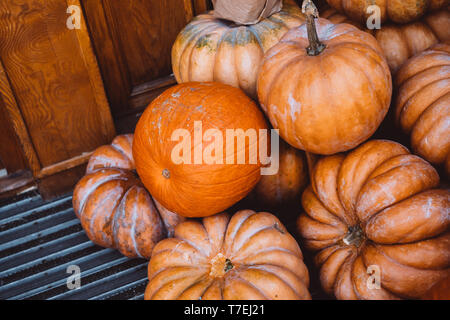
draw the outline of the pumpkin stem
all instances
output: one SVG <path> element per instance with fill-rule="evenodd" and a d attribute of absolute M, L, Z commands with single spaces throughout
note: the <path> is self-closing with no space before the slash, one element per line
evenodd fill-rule
<path fill-rule="evenodd" d="M 307 30 L 309 42 L 310 46 L 306 48 L 307 54 L 310 56 L 316 56 L 320 54 L 327 46 L 321 43 L 318 37 L 315 23 L 315 19 L 319 17 L 318 9 L 311 0 L 304 0 L 302 6 L 302 12 L 306 15 L 307 25 Z"/>
<path fill-rule="evenodd" d="M 171 178 L 170 177 L 170 171 L 168 169 L 164 169 L 162 172 L 163 177 L 165 177 L 167 179 Z"/>
<path fill-rule="evenodd" d="M 363 231 L 360 226 L 356 225 L 358 226 L 350 227 L 348 228 L 348 232 L 346 236 L 342 240 L 345 245 L 353 245 L 357 247 L 357 248 L 361 245 L 364 240 L 364 235 Z"/>

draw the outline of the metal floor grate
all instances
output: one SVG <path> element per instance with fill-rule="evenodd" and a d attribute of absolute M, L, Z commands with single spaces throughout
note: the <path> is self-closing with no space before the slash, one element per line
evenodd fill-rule
<path fill-rule="evenodd" d="M 72 208 L 72 196 L 68 195 L 49 202 L 43 200 L 35 190 L 7 200 L 0 200 L 0 299 L 142 299 L 147 281 L 147 261 L 140 259 L 128 259 L 115 250 L 102 248 L 92 243 L 85 234 Z M 71 291 L 67 285 L 67 279 L 72 275 L 67 272 L 67 266 L 76 265 L 81 269 L 81 287 Z"/>

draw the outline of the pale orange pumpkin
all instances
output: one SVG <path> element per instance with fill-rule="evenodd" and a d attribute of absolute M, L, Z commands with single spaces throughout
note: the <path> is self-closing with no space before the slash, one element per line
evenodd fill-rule
<path fill-rule="evenodd" d="M 281 41 L 266 53 L 258 78 L 258 94 L 260 103 L 270 120 L 274 128 L 279 129 L 282 138 L 296 148 L 317 154 L 332 154 L 352 149 L 369 138 L 378 128 L 388 111 L 391 99 L 392 89 L 391 75 L 387 63 L 375 38 L 349 24 L 334 24 L 324 19 L 317 19 L 317 27 L 314 21 L 314 7 L 309 7 L 308 23 L 290 30 Z"/>
<path fill-rule="evenodd" d="M 414 151 L 432 163 L 438 165 L 447 166 L 450 161 L 450 44 L 439 44 L 431 49 L 419 54 L 407 61 L 399 71 L 396 78 L 397 95 L 395 112 L 397 121 L 406 133 L 411 135 L 411 144 Z M 450 171 L 446 170 L 449 177 Z"/>
<path fill-rule="evenodd" d="M 323 287 L 327 293 L 333 294 L 339 299 L 383 299 L 420 298 L 435 284 L 450 275 L 450 190 L 439 189 L 439 177 L 436 171 L 429 163 L 415 155 L 411 155 L 407 149 L 398 143 L 384 140 L 373 140 L 364 144 L 348 154 L 339 154 L 322 158 L 317 161 L 312 170 L 311 184 L 303 194 L 302 203 L 305 212 L 298 218 L 298 228 L 308 248 L 319 251 L 315 260 L 320 269 L 320 279 Z"/>
<path fill-rule="evenodd" d="M 185 220 L 176 214 L 161 208 L 161 217 L 150 196 L 141 183 L 134 171 L 135 167 L 132 155 L 132 147 L 133 135 L 123 135 L 115 138 L 111 145 L 106 145 L 99 148 L 94 152 L 89 161 L 86 174 L 76 185 L 73 195 L 73 204 L 74 210 L 89 238 L 95 243 L 104 247 L 116 248 L 123 254 L 129 257 L 137 257 L 150 258 L 154 245 L 168 235 L 164 223 L 169 231 L 178 223 Z"/>
<path fill-rule="evenodd" d="M 281 11 L 258 23 L 250 26 L 237 25 L 232 22 L 215 18 L 213 12 L 206 13 L 198 16 L 183 29 L 178 36 L 172 48 L 172 69 L 178 83 L 197 81 L 201 82 L 214 81 L 231 85 L 240 88 L 253 98 L 256 98 L 256 82 L 258 69 L 265 52 L 278 42 L 283 35 L 291 28 L 302 24 L 305 20 L 299 8 L 295 5 L 285 4 Z"/>
<path fill-rule="evenodd" d="M 338 12 L 334 9 L 328 8 L 321 13 L 321 17 L 325 18 L 334 23 L 349 23 L 354 25 L 361 29 L 374 35 L 383 51 L 392 72 L 394 73 L 411 57 L 431 47 L 439 42 L 445 42 L 450 40 L 450 11 L 446 8 L 428 14 L 419 21 L 402 25 L 390 23 L 386 23 L 382 25 L 381 29 L 369 30 L 364 27 L 364 25 L 354 22 Z"/>
<path fill-rule="evenodd" d="M 184 83 L 170 88 L 152 102 L 142 115 L 136 127 L 133 150 L 137 171 L 144 184 L 154 198 L 166 208 L 185 217 L 201 217 L 215 214 L 228 208 L 246 196 L 259 181 L 262 164 L 257 153 L 262 144 L 267 147 L 268 140 L 260 139 L 259 131 L 268 129 L 265 118 L 255 103 L 239 89 L 220 83 Z M 227 143 L 227 132 L 233 131 L 239 136 L 248 132 L 251 137 L 238 146 L 239 139 L 232 139 Z M 241 155 L 246 158 L 240 163 Z"/>
<path fill-rule="evenodd" d="M 370 1 L 364 0 L 327 0 L 328 4 L 352 19 L 361 23 L 365 23 L 369 17 L 373 14 L 373 11 L 368 13 L 367 10 L 369 6 L 374 5 L 378 6 L 380 9 L 381 17 L 381 22 L 390 21 L 397 23 L 406 23 L 415 21 L 419 19 L 428 12 L 443 8 L 449 5 L 448 0 L 423 0 L 419 1 L 413 0 L 374 0 Z"/>
<path fill-rule="evenodd" d="M 268 213 L 245 210 L 235 213 L 231 218 L 225 213 L 205 218 L 201 221 L 190 220 L 177 225 L 174 237 L 159 242 L 155 248 L 148 267 L 149 282 L 145 292 L 145 300 L 244 300 L 259 299 L 290 300 L 311 299 L 308 291 L 309 281 L 309 273 L 303 262 L 302 252 L 295 240 L 276 217 Z"/>

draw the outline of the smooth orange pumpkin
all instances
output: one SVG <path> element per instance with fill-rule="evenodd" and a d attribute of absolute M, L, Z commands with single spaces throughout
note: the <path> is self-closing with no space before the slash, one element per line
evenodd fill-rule
<path fill-rule="evenodd" d="M 240 88 L 253 98 L 256 98 L 256 82 L 258 69 L 265 52 L 278 42 L 283 35 L 291 28 L 301 25 L 305 20 L 303 15 L 297 6 L 285 4 L 281 11 L 254 25 L 248 26 L 237 25 L 233 22 L 215 18 L 213 12 L 206 13 L 198 16 L 181 31 L 172 48 L 172 69 L 178 83 L 197 81 L 201 82 L 214 81 L 231 85 Z"/>
<path fill-rule="evenodd" d="M 132 147 L 133 135 L 123 135 L 115 138 L 111 145 L 106 145 L 97 149 L 90 158 L 87 168 L 87 174 L 79 182 L 75 188 L 73 196 L 73 204 L 74 210 L 89 238 L 95 243 L 101 246 L 115 248 L 128 257 L 140 257 L 149 258 L 155 244 L 167 235 L 163 222 L 169 230 L 184 219 L 173 213 L 164 210 L 160 211 L 164 221 L 162 221 L 158 212 L 154 205 L 151 197 L 142 185 L 139 179 L 134 172 L 135 167 L 132 155 Z"/>
<path fill-rule="evenodd" d="M 264 116 L 255 103 L 239 89 L 220 83 L 185 83 L 170 88 L 152 102 L 143 114 L 136 127 L 133 150 L 137 171 L 144 184 L 154 198 L 166 208 L 185 217 L 203 217 L 223 211 L 245 197 L 259 181 L 261 164 L 258 154 L 259 149 L 264 143 L 259 134 L 260 130 L 268 129 Z M 239 139 L 226 139 L 227 131 L 243 137 L 246 132 L 250 136 L 244 140 L 244 144 L 237 143 Z M 245 161 L 239 162 L 240 157 L 245 155 Z M 209 135 L 212 129 L 216 133 Z M 182 150 L 183 144 L 187 150 Z"/>
<path fill-rule="evenodd" d="M 425 16 L 419 21 L 402 25 L 390 23 L 383 24 L 381 29 L 369 30 L 359 23 L 350 20 L 332 8 L 328 8 L 321 13 L 321 17 L 325 18 L 334 23 L 350 23 L 365 31 L 374 35 L 383 51 L 392 72 L 394 73 L 411 57 L 431 47 L 439 42 L 445 42 L 450 40 L 450 13 L 448 9 L 433 12 Z"/>
<path fill-rule="evenodd" d="M 377 5 L 380 9 L 381 17 L 381 22 L 390 21 L 397 23 L 406 23 L 415 21 L 419 19 L 428 12 L 443 8 L 449 5 L 448 0 L 423 0 L 419 1 L 415 0 L 376 0 L 372 1 L 362 0 L 327 0 L 327 3 L 353 20 L 365 24 L 367 20 L 374 12 L 368 13 L 367 10 L 370 5 Z"/>
<path fill-rule="evenodd" d="M 450 44 L 440 44 L 410 59 L 399 71 L 396 78 L 397 95 L 395 112 L 398 123 L 406 133 L 411 135 L 411 144 L 414 151 L 432 163 L 438 165 L 446 166 L 450 161 Z M 450 171 L 446 172 L 450 177 Z"/>
<path fill-rule="evenodd" d="M 263 207 L 271 209 L 285 207 L 298 202 L 308 182 L 308 177 L 306 160 L 304 152 L 294 148 L 289 145 L 280 139 L 279 158 L 279 169 L 276 175 L 263 175 L 260 181 L 252 192 L 251 199 Z"/>
<path fill-rule="evenodd" d="M 429 163 L 415 155 L 411 155 L 407 149 L 398 143 L 384 140 L 374 140 L 368 142 L 346 155 L 341 154 L 320 158 L 312 169 L 311 184 L 303 194 L 302 203 L 305 212 L 297 220 L 298 228 L 308 248 L 319 251 L 315 259 L 320 268 L 320 279 L 324 290 L 340 299 L 383 299 L 420 298 L 436 283 L 450 275 L 450 190 L 438 189 L 439 177 L 435 170 Z"/>
<path fill-rule="evenodd" d="M 309 22 L 297 28 L 292 29 L 265 55 L 258 79 L 258 96 L 262 107 L 268 116 L 274 128 L 279 129 L 282 138 L 296 148 L 317 154 L 330 154 L 350 150 L 369 138 L 377 129 L 387 113 L 391 101 L 392 83 L 390 71 L 377 41 L 370 35 L 349 24 L 334 24 L 324 19 L 317 19 L 317 34 L 314 27 L 313 9 L 308 15 Z"/>
<path fill-rule="evenodd" d="M 289 300 L 310 299 L 308 270 L 304 264 L 302 253 L 297 243 L 277 218 L 269 213 L 244 210 L 236 213 L 231 218 L 225 213 L 205 218 L 201 221 L 187 221 L 178 225 L 175 229 L 175 237 L 164 240 L 157 244 L 149 264 L 148 271 L 149 283 L 145 292 L 145 299 L 164 300 L 184 299 L 193 300 L 237 300 L 266 299 Z"/>

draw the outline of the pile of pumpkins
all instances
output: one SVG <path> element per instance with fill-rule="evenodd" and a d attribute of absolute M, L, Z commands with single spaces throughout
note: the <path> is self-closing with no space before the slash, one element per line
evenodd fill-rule
<path fill-rule="evenodd" d="M 241 25 L 216 18 L 212 12 L 198 16 L 181 31 L 172 49 L 173 72 L 178 83 L 153 101 L 140 118 L 134 134 L 119 136 L 109 145 L 96 149 L 89 162 L 86 174 L 74 189 L 74 209 L 90 239 L 101 246 L 117 248 L 124 256 L 149 258 L 147 299 L 310 299 L 310 272 L 304 264 L 299 242 L 304 249 L 316 251 L 315 262 L 323 290 L 338 299 L 422 299 L 434 285 L 447 280 L 450 274 L 450 193 L 445 181 L 450 174 L 450 21 L 447 1 L 420 1 L 418 7 L 400 8 L 382 0 L 382 28 L 374 32 L 360 27 L 366 18 L 363 1 L 328 0 L 329 7 L 320 7 L 321 15 L 311 0 L 304 0 L 302 10 L 292 1 L 286 1 L 281 11 L 253 25 Z M 278 152 L 279 171 L 272 175 L 261 175 L 261 169 L 268 165 L 249 142 L 242 151 L 233 145 L 232 152 L 216 141 L 230 129 L 259 132 L 276 128 L 282 139 L 279 146 L 258 134 L 256 146 Z M 275 214 L 287 202 L 296 205 L 298 243 Z M 394 141 L 404 133 L 410 136 L 412 152 L 398 142 L 371 138 L 383 122 L 390 121 Z M 233 214 L 224 212 L 246 197 L 275 213 L 240 210 Z M 243 154 L 246 161 L 238 163 L 239 154 Z M 201 157 L 207 155 L 215 161 L 209 162 Z M 403 6 L 413 6 L 409 0 Z"/>

